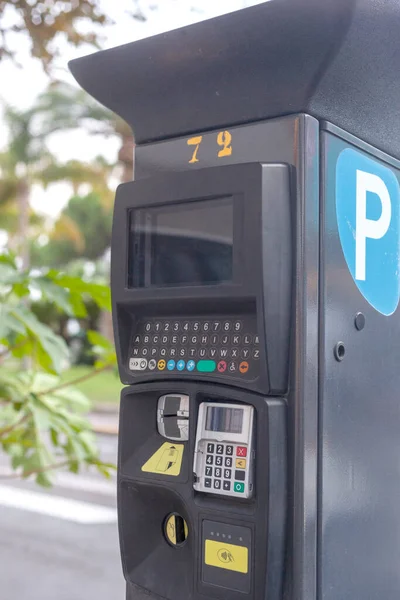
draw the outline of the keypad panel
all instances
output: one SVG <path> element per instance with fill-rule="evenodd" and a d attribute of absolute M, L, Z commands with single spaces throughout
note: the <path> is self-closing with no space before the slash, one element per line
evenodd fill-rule
<path fill-rule="evenodd" d="M 237 445 L 230 443 L 207 443 L 204 465 L 204 487 L 215 491 L 222 490 L 240 495 L 244 494 L 246 490 L 247 473 L 250 466 L 247 456 L 247 447 L 242 445 Z"/>
<path fill-rule="evenodd" d="M 129 363 L 130 370 L 134 373 L 153 372 L 202 374 L 233 377 L 251 380 L 258 376 L 260 360 L 260 339 L 256 327 L 256 320 L 254 316 L 245 315 L 238 317 L 206 317 L 182 318 L 178 317 L 145 319 L 139 321 L 132 339 Z"/>

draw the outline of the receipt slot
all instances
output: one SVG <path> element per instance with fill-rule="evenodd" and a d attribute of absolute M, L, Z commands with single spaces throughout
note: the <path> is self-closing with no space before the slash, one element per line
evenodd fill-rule
<path fill-rule="evenodd" d="M 121 555 L 128 600 L 163 597 L 167 600 L 311 600 L 398 599 L 400 594 L 400 483 L 398 463 L 400 452 L 399 371 L 400 151 L 398 23 L 400 6 L 397 0 L 274 0 L 242 11 L 73 61 L 70 68 L 82 87 L 132 125 L 136 141 L 136 179 L 117 188 L 112 241 L 111 280 L 114 330 L 120 377 L 125 386 L 121 396 L 118 477 L 118 506 Z"/>

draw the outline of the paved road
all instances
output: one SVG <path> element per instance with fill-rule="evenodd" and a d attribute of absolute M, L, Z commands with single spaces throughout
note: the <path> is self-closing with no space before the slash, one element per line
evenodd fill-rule
<path fill-rule="evenodd" d="M 108 482 L 93 474 L 77 477 L 63 472 L 59 477 L 57 485 L 50 491 L 42 491 L 33 484 L 25 482 L 0 480 L 0 598 L 4 600 L 125 600 L 125 589 L 120 563 L 117 532 L 115 482 Z M 116 437 L 99 436 L 103 460 L 116 461 Z M 6 470 L 5 462 L 0 460 L 0 473 Z"/>

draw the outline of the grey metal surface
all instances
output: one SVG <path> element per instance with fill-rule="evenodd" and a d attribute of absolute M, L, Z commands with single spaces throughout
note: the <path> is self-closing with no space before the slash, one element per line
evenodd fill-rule
<path fill-rule="evenodd" d="M 324 271 L 321 281 L 321 317 L 325 319 L 321 349 L 320 376 L 321 403 L 320 436 L 320 504 L 321 514 L 319 526 L 319 600 L 343 600 L 374 599 L 398 600 L 400 593 L 400 407 L 399 399 L 400 375 L 398 352 L 400 330 L 399 311 L 388 318 L 372 308 L 358 290 L 346 265 L 338 234 L 335 204 L 335 167 L 338 153 L 350 145 L 331 134 L 323 133 L 323 183 L 322 192 L 325 211 L 322 217 L 323 235 L 322 244 Z M 346 351 L 344 360 L 340 363 L 334 359 L 333 347 L 340 340 L 344 342 Z M 354 327 L 354 317 L 360 310 L 366 317 L 366 327 L 360 332 Z"/>
<path fill-rule="evenodd" d="M 296 288 L 292 348 L 292 371 L 291 392 L 289 396 L 289 413 L 291 421 L 289 425 L 289 460 L 293 461 L 290 467 L 293 474 L 293 495 L 289 500 L 289 506 L 292 512 L 292 536 L 289 540 L 289 550 L 292 560 L 287 576 L 289 598 L 299 600 L 314 600 L 316 596 L 317 530 L 317 447 L 318 425 L 318 306 L 319 248 L 319 124 L 314 118 L 304 115 L 299 121 L 299 127 L 296 133 L 297 203 L 294 213 L 296 221 Z"/>

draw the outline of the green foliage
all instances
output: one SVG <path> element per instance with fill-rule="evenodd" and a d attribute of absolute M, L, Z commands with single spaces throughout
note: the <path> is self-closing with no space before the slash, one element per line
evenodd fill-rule
<path fill-rule="evenodd" d="M 112 203 L 104 203 L 104 196 L 100 197 L 97 193 L 93 192 L 83 197 L 79 196 L 72 197 L 56 222 L 50 234 L 49 242 L 42 246 L 33 243 L 31 250 L 31 259 L 33 264 L 62 267 L 70 262 L 79 258 L 95 261 L 104 255 L 105 251 L 110 247 L 111 241 L 112 217 Z"/>
<path fill-rule="evenodd" d="M 14 257 L 8 253 L 0 255 L 0 366 L 6 368 L 0 368 L 0 445 L 10 457 L 12 466 L 23 477 L 35 477 L 37 483 L 46 486 L 51 485 L 51 475 L 56 468 L 64 467 L 75 473 L 85 465 L 93 465 L 105 474 L 109 473 L 110 465 L 104 465 L 99 459 L 94 437 L 85 414 L 90 408 L 89 400 L 73 386 L 73 382 L 66 383 L 61 381 L 60 374 L 68 359 L 68 349 L 64 340 L 47 325 L 41 322 L 29 308 L 28 300 L 33 292 L 52 304 L 61 312 L 74 317 L 81 317 L 87 314 L 85 301 L 91 301 L 104 310 L 110 310 L 110 291 L 108 287 L 93 283 L 52 270 L 47 273 L 19 271 Z M 90 332 L 93 342 L 99 350 L 98 371 L 115 365 L 115 355 L 111 344 L 95 332 Z M 15 368 L 16 359 L 29 361 L 29 368 Z M 89 376 L 97 374 L 95 369 Z"/>

